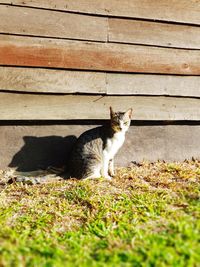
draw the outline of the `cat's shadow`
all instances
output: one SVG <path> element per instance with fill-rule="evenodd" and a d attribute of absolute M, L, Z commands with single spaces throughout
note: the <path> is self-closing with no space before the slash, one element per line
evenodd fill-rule
<path fill-rule="evenodd" d="M 34 171 L 40 169 L 46 169 L 50 166 L 55 167 L 62 167 L 66 165 L 71 149 L 77 138 L 73 135 L 64 137 L 58 136 L 47 136 L 43 137 L 23 136 L 24 144 L 20 150 L 13 156 L 12 160 L 9 165 L 9 167 L 14 167 L 18 171 L 23 172 L 27 172 Z"/>

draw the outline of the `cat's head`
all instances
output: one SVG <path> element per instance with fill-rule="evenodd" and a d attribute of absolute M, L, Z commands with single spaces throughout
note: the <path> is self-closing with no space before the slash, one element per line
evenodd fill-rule
<path fill-rule="evenodd" d="M 131 121 L 132 112 L 132 108 L 129 109 L 125 112 L 114 112 L 111 106 L 110 108 L 111 126 L 114 132 L 124 131 L 125 132 L 127 131 L 130 125 Z"/>

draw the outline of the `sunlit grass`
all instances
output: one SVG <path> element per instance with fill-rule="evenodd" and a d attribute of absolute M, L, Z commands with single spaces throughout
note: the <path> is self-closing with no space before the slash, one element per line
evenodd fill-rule
<path fill-rule="evenodd" d="M 127 168 L 119 169 L 115 178 L 110 182 L 102 180 L 80 181 L 73 179 L 38 185 L 31 185 L 13 184 L 2 187 L 0 198 L 0 266 L 160 266 L 200 266 L 200 162 L 195 161 L 180 163 L 168 163 L 158 162 L 153 164 L 146 162 Z"/>

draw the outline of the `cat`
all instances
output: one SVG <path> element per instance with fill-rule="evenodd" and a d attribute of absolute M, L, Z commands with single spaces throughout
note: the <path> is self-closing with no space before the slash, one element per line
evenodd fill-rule
<path fill-rule="evenodd" d="M 75 177 L 79 179 L 87 179 L 98 178 L 102 177 L 106 179 L 111 180 L 115 174 L 114 169 L 114 158 L 120 148 L 123 144 L 125 140 L 125 135 L 130 125 L 131 121 L 132 111 L 132 107 L 125 112 L 114 112 L 111 106 L 110 108 L 110 124 L 106 126 L 102 126 L 94 128 L 83 133 L 78 139 L 72 151 L 70 160 L 68 165 L 70 170 L 70 176 Z"/>
<path fill-rule="evenodd" d="M 73 177 L 79 179 L 93 179 L 101 177 L 110 180 L 115 176 L 114 165 L 114 158 L 118 151 L 124 143 L 125 139 L 125 135 L 130 126 L 132 113 L 132 107 L 125 112 L 114 112 L 111 106 L 110 108 L 110 121 L 108 125 L 97 127 L 89 130 L 83 133 L 77 140 L 74 146 L 70 155 L 68 163 L 66 164 L 67 176 L 65 173 L 64 177 L 67 178 Z M 13 181 L 31 184 L 44 183 L 52 178 L 44 172 L 40 171 L 38 173 L 38 177 L 33 177 L 31 172 L 29 173 L 19 173 L 15 177 L 10 179 L 10 183 L 15 182 Z M 37 171 L 35 173 L 37 176 Z"/>

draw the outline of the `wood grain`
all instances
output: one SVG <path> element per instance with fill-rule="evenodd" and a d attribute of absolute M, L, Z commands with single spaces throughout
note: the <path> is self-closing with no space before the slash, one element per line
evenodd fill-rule
<path fill-rule="evenodd" d="M 18 94 L 15 93 L 0 93 L 0 120 L 60 120 L 93 119 L 108 119 L 109 115 L 109 107 L 111 104 L 114 110 L 121 111 L 126 110 L 130 107 L 132 107 L 134 111 L 133 120 L 166 120 L 170 121 L 177 120 L 200 120 L 200 103 L 199 99 L 168 97 L 154 97 L 132 96 L 107 96 L 103 97 L 99 96 L 55 95 Z"/>
<path fill-rule="evenodd" d="M 133 20 L 108 18 L 95 16 L 91 16 L 54 11 L 38 9 L 12 6 L 0 5 L 0 16 L 1 18 L 0 33 L 4 33 L 45 37 L 63 38 L 96 41 L 104 41 L 115 42 L 139 44 L 184 48 L 200 49 L 200 27 L 180 25 Z"/>
<path fill-rule="evenodd" d="M 13 1 L 5 0 L 1 0 L 0 3 L 33 7 L 43 8 L 57 10 L 78 12 L 92 14 L 108 15 L 115 16 L 135 18 L 140 18 L 157 20 L 178 22 L 200 24 L 200 0 L 172 0 L 174 1 L 164 0 L 159 1 L 155 0 L 150 1 L 148 0 L 123 0 L 123 4 L 120 0 L 76 0 L 61 0 L 57 1 L 49 0 L 11 0 Z"/>
<path fill-rule="evenodd" d="M 176 24 L 162 23 L 133 20 L 131 20 L 110 18 L 108 21 L 109 25 L 109 32 L 108 34 L 109 42 L 116 42 L 127 43 L 140 44 L 160 46 L 170 47 L 185 48 L 196 49 L 200 49 L 200 27 L 189 26 Z"/>
<path fill-rule="evenodd" d="M 74 71 L 58 70 L 50 69 L 30 68 L 0 67 L 0 90 L 16 91 L 23 92 L 29 92 L 52 93 L 93 93 L 102 94 L 106 93 L 106 74 L 101 72 L 94 72 Z"/>
<path fill-rule="evenodd" d="M 71 69 L 94 70 L 110 71 L 131 72 L 154 73 L 196 75 L 200 75 L 200 51 L 196 50 L 184 50 L 168 48 L 159 48 L 135 45 L 128 45 L 88 42 L 60 40 L 42 38 L 24 37 L 5 35 L 0 35 L 0 65 L 11 66 L 21 66 L 44 67 Z"/>
<path fill-rule="evenodd" d="M 167 75 L 131 74 L 111 73 L 107 73 L 107 94 L 113 95 L 160 95 L 177 96 L 181 96 L 200 97 L 200 76 L 183 76 Z"/>
<path fill-rule="evenodd" d="M 106 94 L 111 95 L 160 95 L 179 96 L 200 97 L 200 76 L 186 76 L 164 75 L 137 74 L 115 73 L 96 72 L 84 71 L 74 71 L 36 68 L 14 67 L 0 67 L 0 90 L 41 93 L 66 93 L 64 94 L 75 93 Z"/>
<path fill-rule="evenodd" d="M 18 7 L 0 5 L 0 15 L 1 19 L 0 30 L 1 33 L 6 33 L 28 35 L 39 36 L 64 38 L 89 40 L 106 41 L 107 39 L 107 19 L 102 17 L 89 16 L 85 15 L 73 14 L 46 10 Z"/>

